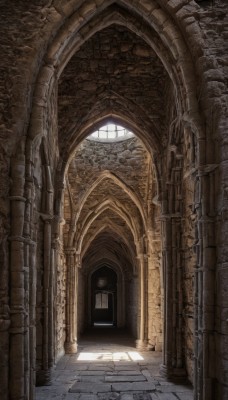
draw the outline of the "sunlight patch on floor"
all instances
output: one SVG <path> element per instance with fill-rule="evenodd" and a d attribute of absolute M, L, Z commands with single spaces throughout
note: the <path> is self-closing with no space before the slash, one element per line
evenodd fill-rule
<path fill-rule="evenodd" d="M 77 359 L 79 361 L 138 361 L 143 360 L 143 357 L 137 352 L 131 351 L 129 352 L 101 352 L 97 353 L 93 352 L 80 352 Z"/>

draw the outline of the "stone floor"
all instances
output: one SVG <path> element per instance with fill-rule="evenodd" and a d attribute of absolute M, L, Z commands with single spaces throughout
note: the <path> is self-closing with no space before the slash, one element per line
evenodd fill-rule
<path fill-rule="evenodd" d="M 161 363 L 161 353 L 155 352 L 139 352 L 135 347 L 135 343 L 126 332 L 113 328 L 95 328 L 82 337 L 79 343 L 78 353 L 73 355 L 66 355 L 61 358 L 56 367 L 54 373 L 52 386 L 40 387 L 36 387 L 36 400 L 145 400 L 192 400 L 193 396 L 192 387 L 187 384 L 178 384 L 174 382 L 167 381 L 159 375 L 159 366 Z"/>

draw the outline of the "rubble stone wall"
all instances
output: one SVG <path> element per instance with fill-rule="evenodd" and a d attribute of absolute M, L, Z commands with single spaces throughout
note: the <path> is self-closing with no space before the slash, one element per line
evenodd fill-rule
<path fill-rule="evenodd" d="M 42 256 L 42 241 L 54 247 L 51 241 L 52 222 L 46 219 L 44 232 L 39 237 L 32 230 L 39 232 L 39 225 L 31 214 L 33 204 L 40 203 L 42 195 L 36 187 L 34 168 L 34 158 L 39 157 L 39 135 L 49 137 L 51 116 L 55 118 L 56 114 L 49 111 L 53 100 L 51 88 L 61 72 L 68 55 L 62 49 L 70 49 L 72 56 L 96 30 L 107 28 L 109 15 L 112 22 L 135 29 L 136 34 L 149 45 L 153 45 L 172 82 L 178 105 L 178 118 L 194 132 L 196 143 L 196 169 L 191 177 L 194 182 L 195 246 L 196 267 L 194 282 L 194 317 L 195 327 L 194 376 L 195 396 L 197 400 L 223 400 L 227 398 L 227 291 L 228 279 L 227 254 L 227 98 L 227 0 L 220 0 L 196 2 L 192 0 L 128 1 L 111 2 L 107 0 L 75 1 L 65 1 L 33 0 L 29 2 L 13 1 L 0 3 L 2 21 L 1 28 L 1 58 L 0 91 L 1 116 L 0 149 L 1 180 L 0 195 L 0 296 L 0 341 L 2 354 L 0 373 L 0 397 L 4 400 L 9 398 L 32 399 L 34 395 L 34 347 L 36 341 L 34 315 L 36 304 L 36 264 L 38 268 L 39 287 Z M 69 114 L 64 122 L 64 105 L 61 97 L 62 114 L 58 116 L 61 128 L 50 141 L 48 162 L 44 166 L 46 177 L 51 170 L 55 199 L 58 204 L 62 181 L 54 178 L 54 171 L 59 173 L 75 148 L 75 142 L 79 143 L 96 115 L 96 124 L 105 102 L 101 97 L 91 113 L 80 109 L 78 130 L 68 130 Z M 132 126 L 142 127 L 141 136 L 158 159 L 159 144 L 168 132 L 161 119 L 157 126 L 150 113 L 146 114 L 147 102 L 142 96 L 139 100 L 141 107 L 133 106 L 127 97 L 128 90 L 122 93 L 127 98 L 119 100 L 118 93 L 113 93 L 104 114 L 118 111 L 122 119 Z M 185 322 L 183 328 L 186 346 L 181 347 L 186 354 L 187 366 L 190 376 L 192 368 L 190 364 L 192 343 L 190 336 L 192 293 L 191 288 L 193 261 L 192 246 L 193 228 L 189 211 L 192 200 L 192 180 L 183 176 L 183 189 L 187 199 L 184 205 L 184 220 L 182 225 L 190 234 L 183 234 L 183 273 L 185 278 L 183 304 Z M 44 376 L 49 375 L 53 362 L 53 323 L 47 317 L 52 316 L 54 288 L 51 281 L 45 280 L 49 296 L 46 300 L 46 318 L 45 342 L 49 350 L 43 351 L 45 371 Z M 162 234 L 169 231 L 168 219 L 172 218 L 174 231 L 179 225 L 174 223 L 175 216 L 166 215 L 166 197 L 162 201 Z M 181 350 L 172 348 L 172 334 L 169 338 L 165 336 L 163 345 L 165 358 Z M 53 272 L 49 250 L 46 249 L 44 273 L 50 277 Z M 56 213 L 51 210 L 53 193 L 45 187 L 46 203 L 51 215 Z M 150 108 L 150 112 L 161 114 L 165 108 L 166 97 L 159 103 L 160 111 Z M 86 96 L 78 101 L 76 106 L 89 104 Z M 170 251 L 171 243 L 165 243 L 166 256 Z M 59 332 L 59 343 L 63 342 L 64 333 Z M 137 61 L 143 55 L 140 50 L 135 56 Z M 81 84 L 87 93 L 88 87 L 85 81 Z M 60 164 L 55 163 L 59 151 Z M 176 321 L 172 310 L 172 320 L 166 323 Z M 102 81 L 109 89 L 109 82 Z M 119 88 L 116 77 L 115 87 Z M 157 143 L 156 151 L 152 150 Z"/>

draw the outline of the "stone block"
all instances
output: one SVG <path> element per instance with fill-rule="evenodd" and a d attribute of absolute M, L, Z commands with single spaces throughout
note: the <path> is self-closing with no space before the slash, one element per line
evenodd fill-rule
<path fill-rule="evenodd" d="M 126 382 L 124 383 L 113 383 L 112 386 L 112 390 L 119 392 L 123 392 L 128 391 L 126 392 L 137 391 L 146 391 L 155 390 L 155 386 L 154 383 L 143 382 L 139 382 L 131 383 Z"/>
<path fill-rule="evenodd" d="M 82 394 L 71 393 L 67 393 L 65 399 L 63 400 L 79 400 L 79 399 L 81 395 Z M 44 397 L 44 400 L 50 400 L 46 397 Z M 93 399 L 91 400 L 95 400 L 97 399 Z M 37 399 L 40 400 L 42 399 Z M 90 400 L 89 398 L 88 400 Z"/>
<path fill-rule="evenodd" d="M 192 387 L 188 386 L 180 385 L 162 385 L 160 389 L 161 392 L 164 393 L 187 393 L 192 393 L 193 390 Z"/>
<path fill-rule="evenodd" d="M 90 385 L 87 383 L 82 383 L 76 382 L 69 390 L 70 393 L 91 393 L 93 394 L 107 392 L 111 392 L 112 388 L 111 384 L 102 383 L 102 384 L 91 383 Z"/>
<path fill-rule="evenodd" d="M 97 370 L 92 371 L 94 370 L 91 370 L 87 371 L 81 371 L 80 374 L 82 376 L 103 376 L 105 374 L 105 370 L 101 370 L 95 371 Z"/>
<path fill-rule="evenodd" d="M 178 398 L 172 393 L 156 393 L 158 400 L 175 400 Z"/>
<path fill-rule="evenodd" d="M 142 374 L 140 375 L 132 375 L 134 376 L 128 375 L 120 375 L 106 376 L 105 378 L 105 382 L 135 382 L 144 381 L 146 380 L 144 376 Z"/>
<path fill-rule="evenodd" d="M 120 400 L 134 400 L 133 394 L 123 394 L 120 396 Z"/>
<path fill-rule="evenodd" d="M 94 394 L 81 394 L 80 396 L 80 400 L 97 400 L 98 398 L 98 396 Z"/>
<path fill-rule="evenodd" d="M 91 376 L 80 376 L 80 382 L 97 383 L 104 382 L 104 375 L 98 375 L 94 376 L 95 375 Z"/>
<path fill-rule="evenodd" d="M 177 395 L 179 399 L 180 400 L 193 400 L 193 393 L 178 393 Z"/>

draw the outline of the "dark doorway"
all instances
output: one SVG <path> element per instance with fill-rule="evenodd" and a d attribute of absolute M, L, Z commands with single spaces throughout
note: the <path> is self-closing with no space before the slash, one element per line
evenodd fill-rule
<path fill-rule="evenodd" d="M 106 266 L 100 268 L 93 273 L 91 277 L 91 315 L 92 325 L 95 326 L 109 325 L 116 326 L 117 316 L 117 276 L 115 272 L 110 268 Z"/>

